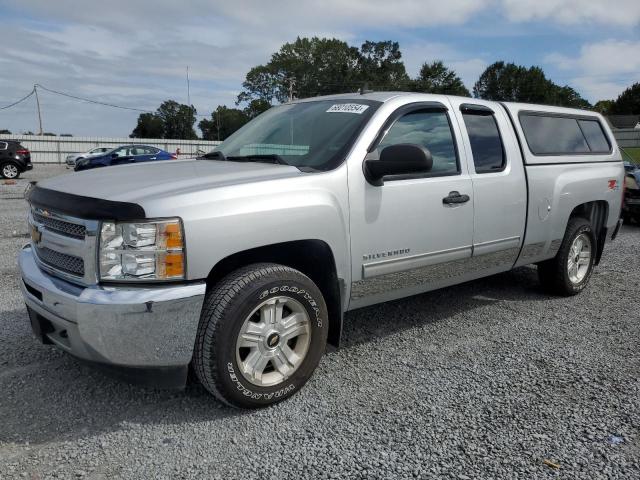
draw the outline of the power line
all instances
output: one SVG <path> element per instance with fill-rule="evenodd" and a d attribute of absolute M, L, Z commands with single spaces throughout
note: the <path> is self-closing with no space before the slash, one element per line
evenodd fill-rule
<path fill-rule="evenodd" d="M 144 109 L 119 105 L 101 101 L 75 95 L 51 89 L 50 89 L 39 84 L 34 85 L 48 92 L 81 101 L 94 104 L 133 111 L 145 113 L 156 113 L 155 111 Z M 211 114 L 201 114 L 195 113 L 194 116 L 200 117 L 209 118 Z"/>
<path fill-rule="evenodd" d="M 40 84 L 36 84 L 35 87 L 38 87 L 48 92 L 77 100 L 99 105 L 128 110 L 141 112 L 146 113 L 153 113 L 152 111 L 143 109 L 118 105 L 100 101 L 74 95 L 50 89 Z"/>
<path fill-rule="evenodd" d="M 33 88 L 31 92 L 17 101 L 11 104 L 6 106 L 0 107 L 0 110 L 4 110 L 12 107 L 15 106 L 24 101 L 33 95 L 34 95 L 35 91 L 35 87 Z"/>

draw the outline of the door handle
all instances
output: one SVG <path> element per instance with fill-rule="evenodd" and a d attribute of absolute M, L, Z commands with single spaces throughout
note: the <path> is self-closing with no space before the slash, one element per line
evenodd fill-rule
<path fill-rule="evenodd" d="M 460 204 L 468 202 L 471 198 L 465 194 L 461 194 L 457 191 L 451 191 L 447 197 L 443 198 L 442 202 L 447 205 L 456 204 Z"/>

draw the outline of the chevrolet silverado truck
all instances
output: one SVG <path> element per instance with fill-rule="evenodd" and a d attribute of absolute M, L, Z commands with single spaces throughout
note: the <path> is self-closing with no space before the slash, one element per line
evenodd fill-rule
<path fill-rule="evenodd" d="M 294 395 L 313 374 L 328 344 L 338 346 L 345 311 L 465 282 L 535 263 L 543 287 L 559 295 L 574 295 L 585 289 L 606 245 L 619 231 L 624 170 L 619 149 L 604 119 L 596 112 L 527 104 L 504 103 L 440 95 L 377 92 L 306 99 L 270 108 L 200 159 L 129 165 L 65 175 L 37 183 L 27 194 L 31 240 L 19 254 L 23 293 L 33 331 L 41 341 L 145 383 L 167 387 L 185 386 L 189 370 L 212 394 L 229 405 L 248 408 L 266 406 Z"/>

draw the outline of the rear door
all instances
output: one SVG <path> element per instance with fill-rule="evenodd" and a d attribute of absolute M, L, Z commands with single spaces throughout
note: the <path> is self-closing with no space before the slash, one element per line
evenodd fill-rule
<path fill-rule="evenodd" d="M 517 140 L 505 111 L 499 104 L 480 100 L 451 97 L 451 101 L 455 115 L 463 133 L 462 140 L 469 162 L 469 174 L 473 184 L 474 200 L 473 270 L 491 270 L 487 273 L 510 269 L 516 261 L 523 239 L 526 219 L 527 191 L 524 168 Z"/>
<path fill-rule="evenodd" d="M 473 195 L 472 184 L 464 157 L 458 125 L 445 98 L 441 102 L 415 103 L 402 106 L 390 116 L 370 150 L 374 155 L 388 145 L 406 143 L 418 144 L 427 148 L 433 156 L 433 169 L 427 174 L 406 175 L 386 178 L 382 186 L 370 185 L 363 176 L 361 163 L 354 163 L 349 174 L 349 186 L 352 263 L 351 308 L 413 294 L 441 286 L 445 283 L 455 283 L 457 278 L 465 272 L 472 253 L 473 219 Z M 468 201 L 460 203 L 448 203 L 446 199 L 454 194 L 468 195 Z"/>
<path fill-rule="evenodd" d="M 132 150 L 136 162 L 140 162 L 153 161 L 157 159 L 157 155 L 159 151 L 159 149 L 153 147 L 147 146 L 135 146 Z"/>

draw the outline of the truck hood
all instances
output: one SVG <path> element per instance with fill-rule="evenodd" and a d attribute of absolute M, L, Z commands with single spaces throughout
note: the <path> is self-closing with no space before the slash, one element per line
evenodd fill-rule
<path fill-rule="evenodd" d="M 211 160 L 169 160 L 100 168 L 63 175 L 38 182 L 39 187 L 77 195 L 111 200 L 137 203 L 145 199 L 169 197 L 179 192 L 181 193 L 212 189 L 218 187 L 243 184 L 306 175 L 296 168 L 291 166 L 250 162 L 246 163 Z"/>

